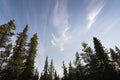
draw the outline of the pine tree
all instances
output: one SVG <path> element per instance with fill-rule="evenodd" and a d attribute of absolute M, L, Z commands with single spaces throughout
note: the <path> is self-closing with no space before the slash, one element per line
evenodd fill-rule
<path fill-rule="evenodd" d="M 115 45 L 116 55 L 115 53 L 116 57 L 113 58 L 117 60 L 116 61 L 120 69 L 120 49 L 116 46 Z M 111 54 L 112 56 L 112 53 Z"/>
<path fill-rule="evenodd" d="M 16 27 L 14 21 L 15 20 L 11 20 L 6 24 L 0 25 L 0 80 L 1 80 L 1 79 L 5 74 L 5 68 L 6 70 L 5 64 L 7 64 L 7 61 L 11 53 L 12 48 L 12 44 L 11 39 L 14 34 L 13 29 L 14 31 Z"/>
<path fill-rule="evenodd" d="M 26 47 L 27 39 L 28 35 L 27 37 L 28 25 L 24 28 L 23 32 L 19 33 L 17 38 L 15 47 L 13 49 L 13 54 L 9 60 L 7 67 L 5 78 L 4 80 L 14 80 L 18 79 L 23 70 L 24 64 L 23 63 L 26 51 Z"/>
<path fill-rule="evenodd" d="M 95 54 L 94 55 L 92 48 L 91 50 L 91 46 L 90 48 L 87 43 L 83 42 L 82 45 L 83 49 L 81 50 L 84 51 L 80 54 L 84 63 L 84 75 L 85 77 L 83 78 L 93 80 L 92 77 L 94 74 L 97 68 L 95 67 L 99 65 L 98 64 Z"/>
<path fill-rule="evenodd" d="M 52 59 L 49 67 L 49 79 L 52 80 L 53 80 L 54 72 L 55 70 L 53 65 L 53 61 Z"/>
<path fill-rule="evenodd" d="M 71 61 L 70 60 L 69 67 L 69 71 L 68 76 L 68 80 L 74 80 L 75 78 L 75 70 L 72 65 Z"/>
<path fill-rule="evenodd" d="M 103 65 L 101 64 L 107 65 L 108 56 L 105 52 L 101 43 L 96 37 L 93 38 L 94 42 L 94 49 L 95 47 L 96 56 L 98 59 L 101 65 Z"/>
<path fill-rule="evenodd" d="M 44 80 L 43 77 L 43 75 L 42 72 L 39 80 Z"/>
<path fill-rule="evenodd" d="M 80 56 L 78 52 L 76 52 L 76 56 L 75 54 L 76 58 L 74 63 L 75 65 L 75 79 L 78 80 L 84 80 L 84 74 L 83 69 L 84 69 L 81 63 L 81 61 Z"/>
<path fill-rule="evenodd" d="M 94 41 L 94 46 L 96 54 L 96 56 L 98 59 L 99 65 L 97 70 L 96 71 L 96 75 L 93 76 L 96 76 L 98 80 L 104 80 L 102 79 L 107 80 L 118 80 L 118 75 L 116 71 L 115 70 L 114 65 L 110 64 L 109 58 L 107 54 L 109 53 L 106 54 L 104 50 L 102 45 L 98 39 L 94 37 L 93 39 Z"/>
<path fill-rule="evenodd" d="M 40 77 L 42 77 L 42 80 L 49 80 L 49 76 L 48 69 L 49 68 L 48 65 L 48 57 L 46 57 L 44 68 L 43 73 L 44 74 Z"/>
<path fill-rule="evenodd" d="M 23 72 L 21 76 L 22 79 L 21 80 L 25 79 L 26 80 L 32 80 L 34 75 L 34 67 L 35 59 L 37 50 L 38 40 L 37 42 L 38 39 L 37 34 L 34 34 L 33 37 L 32 37 L 28 47 L 30 47 L 28 49 L 28 53 L 27 51 L 28 55 L 25 63 L 25 67 Z"/>
<path fill-rule="evenodd" d="M 34 73 L 33 79 L 31 80 L 39 80 L 39 73 L 37 69 L 36 69 Z"/>
<path fill-rule="evenodd" d="M 64 63 L 64 60 L 63 62 L 63 76 L 62 80 L 68 80 L 68 75 L 67 68 Z"/>
<path fill-rule="evenodd" d="M 11 31 L 15 30 L 16 26 L 15 25 L 14 20 L 10 20 L 7 24 L 4 24 L 0 26 L 0 72 L 2 68 L 4 63 L 6 63 L 11 51 L 12 48 L 11 37 L 15 34 Z"/>
<path fill-rule="evenodd" d="M 54 79 L 52 80 L 60 80 L 58 74 L 57 76 L 57 72 L 55 70 Z"/>

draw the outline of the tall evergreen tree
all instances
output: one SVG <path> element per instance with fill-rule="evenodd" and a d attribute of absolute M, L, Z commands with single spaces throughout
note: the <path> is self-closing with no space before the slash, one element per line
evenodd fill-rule
<path fill-rule="evenodd" d="M 84 80 L 84 71 L 83 70 L 84 68 L 81 63 L 81 59 L 79 53 L 77 51 L 75 57 L 76 55 L 76 58 L 74 63 L 75 65 L 75 72 L 76 78 L 75 76 L 76 80 Z"/>
<path fill-rule="evenodd" d="M 34 73 L 33 79 L 31 80 L 39 80 L 39 73 L 37 69 L 36 69 Z"/>
<path fill-rule="evenodd" d="M 58 74 L 57 76 L 57 72 L 55 70 L 54 79 L 52 80 L 60 80 Z"/>
<path fill-rule="evenodd" d="M 105 52 L 101 43 L 96 37 L 93 38 L 94 42 L 94 46 L 96 54 L 96 56 L 98 59 L 101 65 L 103 65 L 101 64 L 107 65 L 108 57 L 108 56 Z"/>
<path fill-rule="evenodd" d="M 49 79 L 52 80 L 53 80 L 54 75 L 55 71 L 53 64 L 53 60 L 52 59 L 49 67 Z"/>
<path fill-rule="evenodd" d="M 41 72 L 40 79 L 38 80 L 45 80 L 43 78 L 43 74 Z"/>
<path fill-rule="evenodd" d="M 6 64 L 11 53 L 12 48 L 12 44 L 11 39 L 14 34 L 13 30 L 17 29 L 16 28 L 14 20 L 10 20 L 7 24 L 0 25 L 0 80 L 1 80 L 1 79 L 5 74 L 5 72 L 4 72 L 6 68 L 5 65 Z"/>
<path fill-rule="evenodd" d="M 38 39 L 37 34 L 34 34 L 30 41 L 28 48 L 28 53 L 27 51 L 28 55 L 25 63 L 25 67 L 23 72 L 21 76 L 22 79 L 21 80 L 25 79 L 26 80 L 32 80 L 34 75 L 34 67 L 35 59 L 37 51 L 38 40 L 37 42 Z"/>
<path fill-rule="evenodd" d="M 111 65 L 109 59 L 108 54 L 106 54 L 104 50 L 102 45 L 98 39 L 94 37 L 93 39 L 94 41 L 94 46 L 96 54 L 96 56 L 98 59 L 99 64 L 98 68 L 99 69 L 95 71 L 97 72 L 96 75 L 98 80 L 104 80 L 102 79 L 109 80 L 117 80 L 118 79 L 118 75 L 114 67 L 114 65 Z"/>
<path fill-rule="evenodd" d="M 72 65 L 71 61 L 70 60 L 69 66 L 68 79 L 69 80 L 74 80 L 75 78 L 75 70 Z"/>
<path fill-rule="evenodd" d="M 27 39 L 28 35 L 27 37 L 28 25 L 26 25 L 26 26 L 23 31 L 24 32 L 19 33 L 17 38 L 15 47 L 13 49 L 13 54 L 9 60 L 7 67 L 5 78 L 4 80 L 15 80 L 19 78 L 19 76 L 22 72 L 24 67 L 24 64 L 23 63 L 26 51 L 26 47 L 25 49 L 27 41 Z"/>
<path fill-rule="evenodd" d="M 89 47 L 87 43 L 83 42 L 82 45 L 83 49 L 82 50 L 83 52 L 81 54 L 82 59 L 84 63 L 84 78 L 87 79 L 93 80 L 92 77 L 93 76 L 95 71 L 96 71 L 96 66 L 98 66 L 97 60 L 95 56 L 95 54 L 93 54 L 93 49 L 92 51 L 91 47 Z"/>
<path fill-rule="evenodd" d="M 46 57 L 44 68 L 43 73 L 41 76 L 41 80 L 49 80 L 49 76 L 48 69 L 49 69 L 48 62 L 48 57 Z"/>
<path fill-rule="evenodd" d="M 62 80 L 68 80 L 68 75 L 67 68 L 64 63 L 64 60 L 63 62 L 63 76 Z"/>
<path fill-rule="evenodd" d="M 15 30 L 16 26 L 15 25 L 14 20 L 10 20 L 7 24 L 0 25 L 0 72 L 2 68 L 4 63 L 6 63 L 7 60 L 10 54 L 12 48 L 11 37 L 15 34 L 11 31 Z"/>

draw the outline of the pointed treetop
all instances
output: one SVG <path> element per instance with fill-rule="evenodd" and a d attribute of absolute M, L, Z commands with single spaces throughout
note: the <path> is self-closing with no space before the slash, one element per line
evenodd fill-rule
<path fill-rule="evenodd" d="M 23 31 L 24 32 L 26 33 L 28 30 L 28 25 L 26 25 Z"/>
<path fill-rule="evenodd" d="M 15 20 L 10 20 L 8 23 L 9 26 L 11 27 L 9 28 L 15 30 L 16 28 L 15 24 Z"/>

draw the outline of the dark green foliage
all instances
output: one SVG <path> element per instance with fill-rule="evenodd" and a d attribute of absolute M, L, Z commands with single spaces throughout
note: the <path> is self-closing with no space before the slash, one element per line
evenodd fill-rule
<path fill-rule="evenodd" d="M 46 59 L 43 72 L 43 80 L 48 80 L 49 79 L 48 68 L 48 57 L 46 57 Z"/>
<path fill-rule="evenodd" d="M 63 62 L 63 76 L 62 80 L 68 80 L 68 75 L 67 68 L 64 63 L 64 60 Z"/>
<path fill-rule="evenodd" d="M 35 59 L 37 50 L 38 40 L 37 42 L 38 39 L 37 34 L 34 34 L 30 41 L 28 50 L 27 54 L 28 52 L 28 56 L 26 58 L 25 66 L 20 78 L 21 78 L 21 80 L 25 79 L 26 80 L 32 80 L 34 76 L 34 67 Z"/>
<path fill-rule="evenodd" d="M 39 73 L 37 69 L 36 69 L 34 73 L 33 79 L 30 80 L 39 80 Z"/>
<path fill-rule="evenodd" d="M 49 66 L 48 57 L 46 57 L 44 68 L 42 72 L 41 71 L 41 75 L 39 78 L 39 73 L 37 69 L 35 69 L 35 59 L 37 51 L 38 39 L 37 34 L 34 34 L 29 43 L 27 43 L 27 39 L 28 37 L 27 33 L 28 29 L 28 24 L 21 33 L 17 34 L 16 44 L 13 47 L 12 42 L 12 40 L 11 39 L 13 35 L 15 35 L 13 31 L 16 27 L 14 21 L 15 20 L 12 20 L 6 24 L 1 25 L 0 28 L 0 80 L 120 80 L 120 49 L 117 47 L 115 47 L 115 50 L 110 48 L 110 50 L 105 49 L 102 45 L 100 41 L 95 37 L 93 39 L 94 45 L 94 49 L 91 48 L 87 43 L 83 42 L 82 45 L 83 48 L 81 53 L 76 52 L 75 57 L 75 59 L 73 63 L 72 64 L 71 60 L 68 67 L 66 67 L 64 61 L 62 66 L 63 70 L 63 77 L 60 79 L 58 74 L 57 73 L 53 64 L 53 60 L 52 59 L 50 64 Z"/>
<path fill-rule="evenodd" d="M 6 65 L 4 64 L 7 64 L 8 59 L 11 53 L 12 48 L 12 44 L 11 39 L 14 34 L 15 33 L 11 31 L 15 30 L 16 26 L 15 25 L 14 20 L 10 20 L 7 24 L 0 25 L 0 80 L 2 79 L 5 74 L 6 69 Z"/>
<path fill-rule="evenodd" d="M 26 48 L 27 39 L 28 35 L 27 37 L 28 26 L 26 26 L 23 31 L 24 32 L 19 33 L 17 38 L 15 47 L 13 49 L 13 54 L 9 60 L 9 61 L 7 65 L 7 71 L 6 69 L 7 72 L 6 77 L 10 80 L 18 79 L 23 70 L 24 64 L 23 63 L 26 51 L 25 46 Z"/>
<path fill-rule="evenodd" d="M 94 37 L 93 39 L 94 41 L 94 46 L 96 54 L 96 58 L 98 59 L 98 64 L 96 72 L 95 71 L 96 75 L 94 76 L 97 76 L 97 79 L 104 80 L 102 79 L 109 80 L 118 80 L 118 75 L 115 69 L 115 65 L 111 64 L 111 62 L 108 56 L 108 53 L 106 54 L 104 49 L 103 48 L 102 44 L 100 42 L 97 38 Z M 112 59 L 116 58 L 115 57 L 115 54 L 113 50 L 111 49 L 112 54 L 111 52 Z"/>
<path fill-rule="evenodd" d="M 53 64 L 53 60 L 51 60 L 50 66 L 48 63 L 48 57 L 46 57 L 44 68 L 42 74 L 41 72 L 40 80 L 59 80 L 59 77 L 56 72 Z"/>
<path fill-rule="evenodd" d="M 55 70 L 54 79 L 52 80 L 60 80 L 58 74 L 57 76 L 57 72 Z"/>
<path fill-rule="evenodd" d="M 69 69 L 68 76 L 68 80 L 74 80 L 75 78 L 75 69 L 73 67 L 71 61 L 69 64 Z"/>
<path fill-rule="evenodd" d="M 0 53 L 0 72 L 3 67 L 3 64 L 6 63 L 9 56 L 11 52 L 10 52 L 12 48 L 11 37 L 15 34 L 11 31 L 15 30 L 16 26 L 15 25 L 14 20 L 10 20 L 7 24 L 0 25 L 0 50 L 1 48 Z"/>
<path fill-rule="evenodd" d="M 107 55 L 104 50 L 102 45 L 98 39 L 94 37 L 93 39 L 94 41 L 94 46 L 96 54 L 96 56 L 98 59 L 101 65 L 103 65 L 101 64 L 107 65 L 108 56 Z"/>
<path fill-rule="evenodd" d="M 48 70 L 49 72 L 49 79 L 52 80 L 53 80 L 54 74 L 55 74 L 55 70 L 53 65 L 53 61 L 52 59 Z"/>

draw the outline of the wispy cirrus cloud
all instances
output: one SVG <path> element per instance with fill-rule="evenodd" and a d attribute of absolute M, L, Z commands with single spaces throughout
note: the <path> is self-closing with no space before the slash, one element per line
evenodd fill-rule
<path fill-rule="evenodd" d="M 60 49 L 60 51 L 64 51 L 64 46 L 68 41 L 70 38 L 69 33 L 68 32 L 70 27 L 69 26 L 68 18 L 69 16 L 68 17 L 67 6 L 67 0 L 56 0 L 56 2 L 53 13 L 53 18 L 52 22 L 54 27 L 56 28 L 58 33 L 57 32 L 57 37 L 53 32 L 52 34 L 52 38 L 51 42 L 53 46 L 61 48 Z"/>
<path fill-rule="evenodd" d="M 103 0 L 91 0 L 91 2 L 89 6 L 87 8 L 87 13 L 88 11 L 87 16 L 87 21 L 88 19 L 87 27 L 87 31 L 89 31 L 92 26 L 93 22 L 94 24 L 96 20 L 96 18 L 99 14 L 103 8 L 105 4 L 105 1 Z"/>
<path fill-rule="evenodd" d="M 106 25 L 104 26 L 108 26 L 104 28 L 102 32 L 102 35 L 104 35 L 110 32 L 113 28 L 117 27 L 117 26 L 119 23 L 120 22 L 120 18 L 118 19 L 116 19 L 110 23 L 108 24 L 110 25 Z"/>

